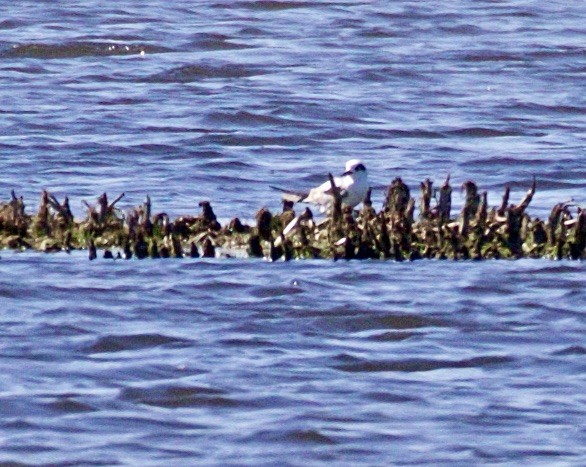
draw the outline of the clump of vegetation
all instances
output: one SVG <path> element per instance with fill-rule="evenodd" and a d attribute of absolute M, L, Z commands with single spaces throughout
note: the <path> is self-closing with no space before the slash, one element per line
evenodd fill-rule
<path fill-rule="evenodd" d="M 84 203 L 88 212 L 84 219 L 76 220 L 72 214 L 67 196 L 62 202 L 46 191 L 42 191 L 39 209 L 35 214 L 27 214 L 23 199 L 13 191 L 9 201 L 0 203 L 0 247 L 12 249 L 32 249 L 47 252 L 87 249 L 90 259 L 96 259 L 100 250 L 105 258 L 164 258 L 234 256 L 263 257 L 273 260 L 306 258 L 415 260 L 423 258 L 436 259 L 474 259 L 522 258 L 583 259 L 586 255 L 586 211 L 567 202 L 554 205 L 547 220 L 530 217 L 526 211 L 537 189 L 535 180 L 519 204 L 510 203 L 510 188 L 506 188 L 499 206 L 489 207 L 486 192 L 480 192 L 473 181 L 464 182 L 465 200 L 461 212 L 452 217 L 451 204 L 452 187 L 448 176 L 439 189 L 434 189 L 432 181 L 428 179 L 421 183 L 418 216 L 414 217 L 416 201 L 411 195 L 411 189 L 399 178 L 394 179 L 388 188 L 382 209 L 378 212 L 372 207 L 370 190 L 357 213 L 344 204 L 342 195 L 332 182 L 333 205 L 329 216 L 317 223 L 308 207 L 296 215 L 292 202 L 284 201 L 282 213 L 274 214 L 264 207 L 256 213 L 254 225 L 249 226 L 236 217 L 223 227 L 218 221 L 209 201 L 201 201 L 199 215 L 177 217 L 173 221 L 165 212 L 153 213 L 150 197 L 146 197 L 144 203 L 125 213 L 116 207 L 124 193 L 110 202 L 106 193 L 98 197 L 95 205 Z"/>

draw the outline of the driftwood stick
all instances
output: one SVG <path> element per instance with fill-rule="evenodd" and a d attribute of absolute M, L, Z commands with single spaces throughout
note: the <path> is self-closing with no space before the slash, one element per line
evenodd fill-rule
<path fill-rule="evenodd" d="M 502 199 L 501 204 L 497 211 L 497 214 L 501 217 L 505 216 L 506 210 L 508 205 L 510 194 L 510 187 L 506 185 L 505 190 Z"/>
<path fill-rule="evenodd" d="M 428 219 L 431 215 L 430 205 L 433 192 L 433 183 L 429 178 L 420 184 L 421 190 L 420 215 L 422 219 Z"/>
<path fill-rule="evenodd" d="M 37 215 L 38 223 L 42 229 L 47 229 L 49 225 L 49 208 L 48 210 L 49 202 L 49 198 L 47 190 L 43 190 L 41 197 L 41 201 Z"/>
<path fill-rule="evenodd" d="M 339 187 L 335 183 L 334 178 L 331 173 L 328 173 L 328 177 L 331 185 L 332 196 L 333 198 L 332 211 L 331 213 L 332 219 L 336 224 L 340 222 L 342 218 L 342 198 L 341 193 Z"/>
<path fill-rule="evenodd" d="M 153 232 L 153 224 L 151 220 L 151 210 L 152 208 L 150 196 L 147 193 L 143 207 L 142 213 L 143 217 L 142 222 L 139 215 L 139 221 L 144 231 L 147 236 L 151 236 Z"/>
<path fill-rule="evenodd" d="M 525 196 L 517 207 L 515 208 L 520 214 L 524 212 L 531 202 L 536 190 L 536 179 L 534 175 L 531 188 L 528 190 Z"/>
<path fill-rule="evenodd" d="M 388 189 L 384 205 L 384 209 L 389 213 L 392 218 L 397 217 L 402 217 L 406 209 L 411 198 L 410 195 L 410 188 L 404 183 L 400 177 L 396 177 L 392 182 Z"/>
<path fill-rule="evenodd" d="M 369 187 L 365 196 L 363 200 L 363 206 L 366 207 L 372 207 L 372 198 L 371 200 L 372 189 L 373 188 Z"/>
<path fill-rule="evenodd" d="M 150 196 L 147 194 L 145 199 L 144 206 L 144 216 L 143 223 L 145 223 L 148 219 L 150 222 L 151 214 L 151 206 L 152 208 L 151 200 Z"/>
<path fill-rule="evenodd" d="M 90 213 L 95 211 L 95 208 L 88 203 L 87 201 L 83 200 L 82 199 L 82 204 L 87 208 Z"/>
<path fill-rule="evenodd" d="M 462 212 L 462 216 L 466 217 L 469 219 L 475 215 L 478 209 L 480 202 L 480 197 L 478 193 L 478 188 L 476 184 L 472 181 L 468 180 L 461 186 L 465 191 L 465 203 Z"/>
<path fill-rule="evenodd" d="M 54 195 L 48 193 L 48 197 L 47 201 L 50 206 L 62 217 L 68 222 L 73 220 L 73 217 L 69 208 L 69 202 L 67 197 L 66 197 L 63 205 L 60 204 Z"/>
<path fill-rule="evenodd" d="M 114 208 L 117 203 L 125 196 L 125 193 L 123 192 L 108 206 L 108 211 L 111 212 Z"/>
<path fill-rule="evenodd" d="M 550 245 L 555 245 L 556 235 L 556 231 L 561 219 L 562 212 L 564 208 L 564 203 L 557 203 L 552 209 L 549 216 L 548 223 L 548 239 Z"/>
<path fill-rule="evenodd" d="M 577 221 L 574 227 L 574 241 L 570 246 L 570 254 L 572 259 L 579 259 L 583 256 L 586 246 L 586 210 L 580 208 L 578 216 Z"/>
<path fill-rule="evenodd" d="M 488 206 L 487 199 L 487 191 L 483 191 L 481 196 L 481 200 L 476 215 L 476 220 L 477 226 L 483 229 L 486 223 Z"/>
<path fill-rule="evenodd" d="M 450 218 L 451 204 L 451 199 L 452 189 L 449 182 L 450 180 L 450 174 L 448 174 L 444 183 L 440 189 L 439 195 L 438 208 L 438 214 L 441 220 L 444 221 L 448 220 Z"/>
<path fill-rule="evenodd" d="M 16 195 L 14 190 L 11 190 L 11 198 L 10 205 L 12 209 L 12 220 L 14 224 L 21 218 L 24 213 L 24 204 L 21 197 L 20 200 Z"/>
<path fill-rule="evenodd" d="M 99 217 L 98 219 L 100 223 L 103 223 L 106 219 L 108 215 L 108 200 L 107 195 L 105 192 L 98 198 L 99 212 Z"/>

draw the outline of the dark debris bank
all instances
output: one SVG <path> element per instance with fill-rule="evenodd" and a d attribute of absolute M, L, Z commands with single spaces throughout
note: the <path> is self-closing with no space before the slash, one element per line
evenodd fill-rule
<path fill-rule="evenodd" d="M 393 180 L 387 191 L 382 209 L 378 212 L 373 208 L 369 192 L 360 211 L 356 212 L 344 205 L 339 190 L 333 190 L 334 203 L 329 216 L 318 222 L 308 207 L 296 213 L 291 202 L 284 202 L 282 213 L 272 213 L 264 207 L 256 213 L 254 225 L 247 225 L 236 217 L 224 226 L 220 224 L 210 203 L 206 201 L 199 202 L 200 214 L 172 219 L 165 213 L 153 213 L 151 201 L 148 195 L 142 205 L 123 213 L 117 206 L 124 194 L 110 201 L 104 192 L 94 205 L 84 202 L 87 212 L 85 219 L 76 220 L 71 211 L 68 197 L 61 201 L 46 191 L 42 191 L 39 209 L 35 214 L 27 214 L 23 199 L 13 191 L 9 201 L 0 203 L 0 247 L 17 250 L 31 249 L 46 252 L 87 249 L 90 260 L 100 256 L 106 259 L 208 257 L 250 257 L 267 258 L 274 261 L 305 258 L 414 260 L 423 258 L 436 259 L 470 260 L 512 258 L 584 259 L 586 242 L 586 210 L 569 203 L 558 203 L 552 208 L 548 219 L 532 218 L 526 211 L 536 191 L 536 180 L 518 204 L 510 203 L 510 188 L 505 189 L 500 205 L 488 207 L 487 192 L 480 192 L 473 181 L 463 183 L 465 199 L 462 211 L 453 218 L 451 210 L 452 189 L 449 176 L 438 189 L 429 178 L 420 184 L 419 206 L 415 217 L 416 203 L 408 186 L 399 178 Z"/>

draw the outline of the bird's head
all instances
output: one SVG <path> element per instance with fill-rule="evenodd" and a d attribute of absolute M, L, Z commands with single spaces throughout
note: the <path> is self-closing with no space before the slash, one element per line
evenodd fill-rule
<path fill-rule="evenodd" d="M 346 162 L 345 171 L 343 175 L 357 175 L 361 174 L 366 175 L 367 171 L 365 165 L 361 160 L 357 159 L 353 159 Z"/>

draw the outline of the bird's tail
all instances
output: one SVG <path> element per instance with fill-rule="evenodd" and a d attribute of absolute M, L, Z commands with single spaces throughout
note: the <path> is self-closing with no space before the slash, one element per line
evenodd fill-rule
<path fill-rule="evenodd" d="M 295 202 L 299 202 L 304 200 L 308 196 L 308 192 L 294 191 L 290 190 L 281 188 L 275 186 L 269 185 L 271 189 L 281 192 L 283 200 Z"/>

